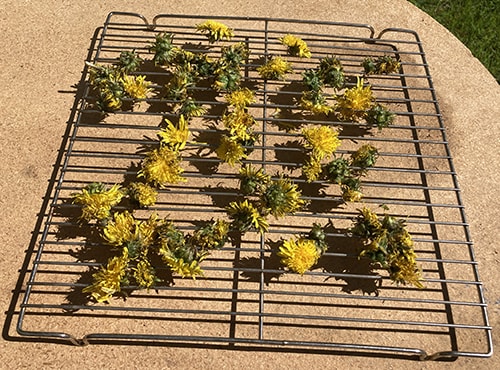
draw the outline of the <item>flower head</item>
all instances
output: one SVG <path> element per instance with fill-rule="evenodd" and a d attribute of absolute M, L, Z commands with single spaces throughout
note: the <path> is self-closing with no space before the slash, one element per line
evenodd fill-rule
<path fill-rule="evenodd" d="M 137 54 L 134 49 L 133 51 L 122 51 L 119 56 L 118 60 L 116 64 L 119 70 L 126 74 L 134 72 L 139 68 L 143 61 Z"/>
<path fill-rule="evenodd" d="M 228 222 L 221 220 L 216 220 L 196 230 L 191 237 L 189 241 L 195 247 L 200 250 L 204 250 L 219 249 L 223 247 L 228 238 L 229 226 Z"/>
<path fill-rule="evenodd" d="M 127 211 L 122 212 L 117 212 L 113 215 L 113 219 L 107 222 L 107 223 L 103 230 L 102 234 L 105 241 L 109 244 L 115 246 L 121 246 L 128 242 L 132 241 L 137 238 L 136 229 L 136 221 L 132 214 Z"/>
<path fill-rule="evenodd" d="M 146 99 L 148 93 L 152 91 L 149 87 L 151 84 L 151 82 L 147 81 L 145 76 L 136 76 L 125 75 L 123 78 L 123 87 L 125 91 L 131 98 L 136 99 Z"/>
<path fill-rule="evenodd" d="M 150 47 L 149 51 L 155 53 L 153 60 L 156 65 L 168 65 L 176 54 L 176 50 L 173 44 L 173 34 L 165 32 L 155 35 L 155 41 Z"/>
<path fill-rule="evenodd" d="M 371 125 L 375 126 L 380 130 L 387 127 L 393 123 L 395 118 L 395 114 L 393 113 L 387 108 L 383 104 L 376 103 L 371 107 L 367 113 L 366 118 L 367 123 Z"/>
<path fill-rule="evenodd" d="M 224 24 L 222 23 L 211 20 L 208 20 L 204 22 L 196 25 L 196 30 L 204 34 L 208 37 L 210 44 L 220 40 L 224 38 L 230 40 L 234 35 L 233 30 Z"/>
<path fill-rule="evenodd" d="M 288 52 L 291 56 L 296 56 L 304 58 L 311 58 L 311 53 L 305 41 L 298 37 L 290 34 L 288 34 L 278 40 L 284 45 L 287 46 Z"/>
<path fill-rule="evenodd" d="M 278 256 L 281 257 L 281 263 L 289 269 L 302 275 L 307 271 L 309 271 L 317 262 L 320 256 L 320 253 L 317 247 L 317 244 L 314 240 L 301 237 L 297 239 L 294 238 L 284 241 L 282 245 L 279 249 Z"/>
<path fill-rule="evenodd" d="M 204 273 L 200 265 L 200 261 L 198 260 L 186 261 L 182 258 L 177 258 L 173 253 L 167 252 L 162 255 L 163 261 L 168 265 L 173 272 L 179 274 L 182 278 L 189 277 L 195 279 L 199 276 L 204 276 Z"/>
<path fill-rule="evenodd" d="M 341 142 L 338 138 L 338 131 L 333 128 L 329 126 L 317 126 L 303 129 L 302 133 L 306 141 L 304 147 L 312 149 L 312 157 L 318 160 L 321 160 L 332 155 L 341 143 Z"/>
<path fill-rule="evenodd" d="M 157 202 L 158 191 L 154 188 L 147 184 L 139 182 L 131 182 L 127 188 L 128 194 L 132 200 L 138 203 L 142 207 L 148 207 L 153 205 Z"/>
<path fill-rule="evenodd" d="M 326 99 L 321 90 L 316 91 L 312 90 L 310 91 L 304 91 L 302 94 L 300 104 L 302 108 L 309 111 L 314 114 L 324 114 L 328 115 L 329 113 L 333 111 L 333 107 L 329 106 Z"/>
<path fill-rule="evenodd" d="M 274 216 L 278 218 L 283 217 L 288 214 L 293 214 L 304 206 L 305 202 L 301 197 L 301 192 L 297 189 L 297 185 L 293 183 L 290 179 L 281 177 L 277 180 L 272 181 L 267 185 L 262 197 L 262 207 L 267 210 Z"/>
<path fill-rule="evenodd" d="M 142 163 L 142 169 L 138 172 L 138 176 L 141 176 L 145 178 L 147 183 L 151 183 L 162 187 L 169 183 L 171 184 L 175 184 L 186 181 L 186 179 L 180 175 L 185 171 L 180 166 L 180 158 L 178 153 L 166 146 L 163 145 L 147 153 Z"/>
<path fill-rule="evenodd" d="M 378 149 L 370 144 L 365 144 L 356 151 L 351 155 L 351 166 L 358 167 L 362 170 L 369 168 L 374 166 L 378 157 Z"/>
<path fill-rule="evenodd" d="M 343 67 L 339 59 L 333 56 L 321 59 L 318 74 L 322 79 L 324 83 L 333 87 L 339 90 L 344 85 L 345 79 Z"/>
<path fill-rule="evenodd" d="M 308 182 L 312 182 L 318 180 L 322 171 L 322 167 L 321 162 L 317 157 L 311 156 L 304 164 L 302 167 L 302 173 L 305 177 L 307 181 Z"/>
<path fill-rule="evenodd" d="M 341 96 L 337 97 L 337 108 L 340 114 L 343 119 L 356 121 L 361 118 L 365 117 L 367 111 L 372 105 L 374 100 L 371 88 L 370 86 L 363 87 L 363 79 L 358 78 L 357 85 L 354 87 L 346 90 Z"/>
<path fill-rule="evenodd" d="M 122 190 L 120 185 L 116 184 L 107 190 L 106 187 L 103 183 L 92 183 L 87 186 L 79 193 L 72 194 L 73 202 L 82 206 L 82 213 L 81 218 L 86 221 L 97 220 L 102 220 L 110 217 L 111 208 L 119 203 L 125 194 Z"/>
<path fill-rule="evenodd" d="M 269 225 L 265 217 L 261 215 L 258 209 L 246 199 L 244 201 L 236 202 L 231 202 L 226 209 L 230 218 L 232 219 L 232 227 L 240 232 L 244 232 L 249 230 L 253 228 L 262 233 L 267 232 Z"/>
<path fill-rule="evenodd" d="M 230 130 L 230 134 L 234 137 L 241 141 L 249 141 L 252 137 L 252 132 L 251 127 L 256 123 L 255 118 L 251 115 L 244 109 L 237 109 L 232 112 L 222 115 L 222 121 L 225 127 Z"/>
<path fill-rule="evenodd" d="M 247 88 L 241 88 L 226 95 L 225 98 L 229 105 L 238 108 L 245 108 L 249 105 L 255 102 L 255 96 L 254 92 Z"/>
<path fill-rule="evenodd" d="M 184 116 L 180 114 L 179 120 L 177 125 L 174 125 L 169 119 L 165 119 L 167 126 L 159 131 L 158 134 L 161 140 L 161 143 L 166 146 L 175 151 L 182 150 L 185 146 L 189 137 L 190 132 L 188 128 L 188 123 Z"/>
<path fill-rule="evenodd" d="M 279 56 L 277 56 L 270 59 L 263 65 L 257 68 L 257 71 L 263 79 L 272 80 L 284 80 L 287 73 L 292 72 L 292 65 L 287 61 Z"/>
<path fill-rule="evenodd" d="M 262 192 L 270 181 L 271 180 L 269 175 L 265 173 L 263 167 L 257 170 L 251 166 L 251 164 L 241 166 L 239 171 L 240 181 L 240 191 L 245 195 L 250 195 Z"/>
<path fill-rule="evenodd" d="M 219 146 L 216 150 L 217 157 L 221 160 L 233 166 L 237 163 L 240 163 L 241 159 L 246 158 L 245 149 L 240 143 L 237 137 L 223 135 Z"/>
<path fill-rule="evenodd" d="M 149 288 L 153 286 L 158 280 L 154 269 L 150 263 L 147 259 L 142 259 L 144 260 L 139 261 L 136 266 L 132 269 L 133 277 L 137 283 L 138 286 L 142 288 Z"/>
<path fill-rule="evenodd" d="M 83 293 L 89 293 L 98 303 L 108 302 L 113 295 L 121 291 L 121 287 L 122 281 L 125 277 L 129 260 L 128 256 L 128 252 L 125 247 L 122 251 L 122 255 L 111 258 L 108 262 L 106 266 L 102 266 L 100 270 L 93 274 L 93 283 L 83 289 Z"/>

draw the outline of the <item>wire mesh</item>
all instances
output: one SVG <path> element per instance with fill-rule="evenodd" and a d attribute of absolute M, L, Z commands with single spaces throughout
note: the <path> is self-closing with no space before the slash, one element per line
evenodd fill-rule
<path fill-rule="evenodd" d="M 170 101 L 160 94 L 172 73 L 146 60 L 139 73 L 154 82 L 155 94 L 130 110 L 120 110 L 102 118 L 92 103 L 96 100 L 86 82 L 83 91 L 59 168 L 40 236 L 19 317 L 18 328 L 20 335 L 67 340 L 77 344 L 123 342 L 181 344 L 235 348 L 272 348 L 285 351 L 313 351 L 415 356 L 425 360 L 463 356 L 488 357 L 492 350 L 491 332 L 471 239 L 441 115 L 422 45 L 415 31 L 388 28 L 377 35 L 369 25 L 259 18 L 159 15 L 150 23 L 138 14 L 111 12 L 90 50 L 89 62 L 103 64 L 115 62 L 121 51 L 132 50 L 147 59 L 150 46 L 158 32 L 173 32 L 175 45 L 218 58 L 222 46 L 241 41 L 247 44 L 251 53 L 244 66 L 244 82 L 256 92 L 257 101 L 249 108 L 256 121 L 260 139 L 244 162 L 264 167 L 271 175 L 287 174 L 298 184 L 308 204 L 303 211 L 283 219 L 270 219 L 269 231 L 263 234 L 249 232 L 203 261 L 205 277 L 194 280 L 175 277 L 167 268 L 157 267 L 164 283 L 151 290 L 134 290 L 126 300 L 116 299 L 109 304 L 91 304 L 80 290 L 91 283 L 92 272 L 108 259 L 110 252 L 86 225 L 75 221 L 78 208 L 71 203 L 71 194 L 92 182 L 120 183 L 136 175 L 146 147 L 157 144 L 156 134 L 163 120 L 175 117 Z M 385 203 L 392 215 L 406 219 L 424 276 L 425 289 L 395 285 L 367 260 L 359 257 L 359 246 L 346 232 L 361 205 L 343 202 L 338 186 L 320 181 L 308 182 L 299 175 L 304 158 L 297 131 L 287 131 L 282 128 L 310 124 L 332 125 L 339 128 L 342 144 L 337 153 L 347 156 L 366 142 L 379 148 L 380 159 L 363 180 L 364 204 L 374 208 Z M 226 106 L 223 98 L 207 85 L 199 84 L 190 91 L 197 102 L 208 108 L 206 114 L 190 121 L 192 140 L 182 154 L 187 182 L 162 189 L 156 205 L 136 217 L 147 217 L 149 211 L 170 217 L 184 231 L 192 230 L 197 222 L 225 216 L 225 207 L 239 196 L 237 168 L 221 163 L 214 153 L 221 130 L 219 122 Z M 394 124 L 380 131 L 362 123 L 336 121 L 324 116 L 297 113 L 303 70 L 314 68 L 320 58 L 330 55 L 340 58 L 350 87 L 354 86 L 364 58 L 390 55 L 402 60 L 401 73 L 368 76 L 377 101 L 386 105 L 398 115 Z M 329 248 L 316 267 L 303 276 L 284 272 L 274 252 L 282 239 L 307 232 L 313 223 L 334 225 L 327 234 Z M 289 32 L 302 38 L 314 53 L 312 59 L 291 58 L 295 70 L 282 82 L 262 80 L 255 70 L 268 56 L 284 54 L 279 39 Z M 234 40 L 208 45 L 205 36 L 193 31 L 196 24 L 206 19 L 220 20 L 234 29 Z M 87 81 L 87 67 L 81 81 Z"/>

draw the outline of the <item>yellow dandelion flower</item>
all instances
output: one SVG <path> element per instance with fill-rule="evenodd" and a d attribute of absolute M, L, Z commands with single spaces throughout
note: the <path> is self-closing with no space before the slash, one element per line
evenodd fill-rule
<path fill-rule="evenodd" d="M 216 150 L 217 157 L 224 162 L 229 164 L 233 167 L 236 163 L 240 163 L 243 158 L 246 158 L 245 149 L 239 142 L 237 137 L 230 137 L 226 135 L 223 135 L 219 146 Z"/>
<path fill-rule="evenodd" d="M 301 193 L 296 184 L 293 183 L 290 179 L 281 177 L 277 180 L 273 181 L 267 186 L 262 198 L 263 207 L 269 210 L 270 213 L 277 218 L 282 217 L 288 214 L 293 214 L 299 210 L 304 206 L 305 202 L 301 197 Z"/>
<path fill-rule="evenodd" d="M 227 103 L 231 106 L 238 108 L 244 108 L 251 104 L 255 102 L 256 98 L 254 92 L 247 88 L 241 88 L 236 90 L 225 96 Z"/>
<path fill-rule="evenodd" d="M 261 192 L 270 181 L 271 180 L 270 175 L 266 174 L 263 168 L 257 169 L 253 168 L 251 164 L 241 166 L 239 171 L 240 183 L 240 188 L 241 192 L 245 195 L 249 195 L 253 194 L 257 192 Z"/>
<path fill-rule="evenodd" d="M 144 288 L 149 288 L 153 286 L 157 280 L 154 269 L 153 268 L 148 260 L 142 260 L 137 263 L 136 268 L 133 268 L 133 276 L 139 287 Z"/>
<path fill-rule="evenodd" d="M 342 199 L 346 202 L 358 202 L 362 199 L 363 195 L 363 193 L 358 189 L 354 189 L 348 186 L 344 185 L 341 186 L 342 192 Z"/>
<path fill-rule="evenodd" d="M 246 141 L 252 139 L 252 133 L 251 128 L 256 122 L 253 116 L 249 114 L 249 113 L 242 109 L 237 109 L 230 113 L 222 115 L 222 121 L 225 127 L 230 130 L 230 134 L 235 137 L 242 141 Z"/>
<path fill-rule="evenodd" d="M 200 265 L 200 260 L 194 260 L 190 262 L 184 261 L 184 258 L 177 258 L 172 252 L 163 250 L 164 253 L 161 254 L 162 259 L 170 268 L 173 272 L 179 274 L 182 278 L 189 277 L 195 279 L 199 276 L 204 276 L 204 273 Z"/>
<path fill-rule="evenodd" d="M 121 256 L 117 256 L 110 259 L 105 267 L 104 266 L 97 272 L 93 276 L 93 283 L 82 290 L 83 292 L 91 295 L 98 303 L 108 302 L 114 294 L 121 291 L 122 280 L 124 279 L 129 261 L 127 248 L 123 248 Z"/>
<path fill-rule="evenodd" d="M 234 35 L 233 30 L 224 24 L 222 23 L 211 20 L 208 20 L 204 22 L 196 25 L 196 30 L 204 34 L 208 37 L 210 43 L 214 43 L 214 42 L 222 40 L 224 38 L 230 40 Z"/>
<path fill-rule="evenodd" d="M 148 207 L 153 205 L 157 202 L 158 191 L 154 188 L 147 184 L 138 182 L 132 182 L 127 186 L 128 193 L 131 199 L 138 203 L 142 207 Z"/>
<path fill-rule="evenodd" d="M 304 109 L 314 114 L 324 114 L 328 115 L 335 109 L 326 103 L 326 98 L 322 95 L 314 91 L 304 91 L 301 97 L 300 106 Z"/>
<path fill-rule="evenodd" d="M 127 242 L 134 240 L 136 237 L 135 229 L 136 221 L 132 214 L 127 211 L 122 212 L 117 212 L 113 215 L 113 219 L 108 222 L 107 223 L 102 232 L 102 235 L 105 241 L 110 245 L 119 246 L 123 245 Z"/>
<path fill-rule="evenodd" d="M 306 178 L 306 182 L 310 182 L 318 180 L 322 171 L 321 161 L 315 157 L 311 156 L 304 164 L 302 167 L 302 173 Z"/>
<path fill-rule="evenodd" d="M 316 127 L 306 128 L 301 131 L 306 141 L 304 146 L 307 148 L 312 149 L 312 157 L 318 160 L 329 157 L 333 154 L 341 143 L 341 142 L 338 138 L 338 131 L 330 126 L 318 126 Z"/>
<path fill-rule="evenodd" d="M 284 80 L 286 74 L 293 71 L 292 64 L 287 61 L 279 56 L 277 56 L 270 59 L 263 65 L 257 68 L 257 71 L 263 79 L 272 80 Z"/>
<path fill-rule="evenodd" d="M 82 206 L 82 212 L 81 219 L 88 221 L 94 220 L 102 220 L 110 217 L 111 213 L 111 208 L 119 203 L 124 195 L 120 185 L 116 184 L 107 190 L 105 185 L 101 183 L 92 183 L 87 186 L 79 193 L 72 194 L 73 202 L 74 204 L 78 204 Z"/>
<path fill-rule="evenodd" d="M 229 223 L 223 220 L 217 220 L 212 222 L 207 225 L 200 228 L 195 231 L 190 239 L 190 244 L 200 250 L 204 250 L 217 249 L 222 248 L 227 240 L 229 229 Z"/>
<path fill-rule="evenodd" d="M 178 153 L 164 145 L 159 148 L 148 152 L 142 163 L 142 169 L 138 172 L 138 176 L 146 178 L 146 182 L 162 187 L 168 184 L 175 184 L 187 181 L 181 174 L 185 171 L 180 166 L 180 162 L 181 160 Z"/>
<path fill-rule="evenodd" d="M 297 56 L 303 58 L 311 58 L 311 53 L 306 42 L 300 38 L 290 34 L 288 34 L 278 40 L 288 48 L 288 53 L 292 56 Z"/>
<path fill-rule="evenodd" d="M 175 151 L 182 150 L 185 146 L 189 137 L 190 132 L 188 128 L 188 121 L 184 117 L 184 115 L 180 115 L 178 124 L 174 125 L 170 120 L 166 119 L 167 127 L 162 129 L 157 133 L 161 140 L 162 144 L 167 146 L 171 149 Z"/>
<path fill-rule="evenodd" d="M 356 86 L 346 90 L 341 96 L 337 97 L 337 108 L 340 114 L 343 119 L 357 121 L 361 118 L 365 117 L 367 112 L 372 106 L 374 98 L 372 93 L 371 86 L 363 87 L 363 79 L 358 78 Z"/>
<path fill-rule="evenodd" d="M 149 246 L 153 244 L 157 235 L 157 229 L 160 224 L 157 214 L 153 213 L 147 220 L 143 221 L 136 221 L 136 227 L 137 231 L 140 236 L 141 240 L 144 245 Z"/>
<path fill-rule="evenodd" d="M 146 99 L 148 93 L 149 93 L 153 90 L 149 87 L 151 84 L 151 82 L 147 81 L 145 76 L 140 75 L 136 76 L 126 75 L 123 78 L 123 87 L 125 91 L 131 98 L 136 99 Z"/>
<path fill-rule="evenodd" d="M 389 271 L 389 275 L 391 279 L 397 284 L 411 284 L 420 289 L 424 288 L 422 281 L 421 271 L 418 266 L 415 260 L 416 257 L 414 253 L 412 253 L 411 257 L 400 255 L 392 259 L 390 263 Z"/>
<path fill-rule="evenodd" d="M 264 216 L 260 214 L 259 210 L 254 206 L 246 199 L 244 201 L 236 202 L 231 202 L 226 209 L 230 218 L 232 219 L 232 227 L 241 232 L 245 232 L 253 228 L 262 233 L 267 232 L 269 225 L 267 221 Z"/>
<path fill-rule="evenodd" d="M 301 237 L 297 239 L 292 238 L 292 239 L 284 241 L 282 245 L 279 249 L 278 256 L 281 257 L 281 263 L 289 269 L 302 275 L 307 271 L 309 271 L 317 262 L 320 256 L 320 252 L 318 251 L 317 244 L 314 240 Z"/>

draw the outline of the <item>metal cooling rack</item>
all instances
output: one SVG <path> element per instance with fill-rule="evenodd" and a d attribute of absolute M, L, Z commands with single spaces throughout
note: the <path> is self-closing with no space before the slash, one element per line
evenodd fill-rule
<path fill-rule="evenodd" d="M 99 29 L 91 46 L 88 60 L 94 63 L 113 63 L 122 50 L 134 50 L 145 59 L 153 59 L 147 50 L 158 32 L 172 32 L 176 45 L 218 58 L 223 41 L 209 46 L 204 35 L 194 32 L 194 26 L 206 19 L 220 20 L 235 30 L 234 42 L 245 41 L 251 52 L 244 69 L 244 83 L 253 88 L 259 101 L 249 108 L 256 119 L 261 138 L 246 162 L 261 165 L 271 174 L 285 173 L 294 179 L 310 204 L 300 213 L 281 220 L 271 219 L 269 231 L 263 235 L 247 232 L 240 241 L 229 244 L 203 262 L 206 277 L 195 280 L 172 277 L 167 270 L 161 271 L 166 283 L 151 291 L 135 290 L 126 300 L 116 299 L 109 304 L 90 304 L 80 291 L 91 282 L 91 272 L 110 257 L 86 227 L 75 223 L 69 195 L 90 182 L 119 183 L 136 174 L 145 147 L 154 143 L 161 120 L 173 116 L 160 93 L 170 73 L 147 62 L 140 72 L 155 83 L 157 97 L 148 99 L 130 111 L 118 111 L 102 119 L 92 107 L 93 100 L 84 70 L 81 96 L 77 97 L 74 123 L 64 140 L 63 154 L 56 166 L 58 173 L 51 187 L 50 203 L 44 211 L 38 246 L 33 253 L 33 265 L 20 310 L 17 332 L 23 336 L 69 341 L 75 344 L 133 342 L 138 344 L 157 343 L 208 347 L 357 354 L 435 359 L 463 356 L 488 357 L 492 352 L 492 338 L 474 251 L 437 99 L 420 39 L 414 31 L 390 28 L 376 34 L 371 25 L 258 18 L 157 15 L 151 23 L 138 14 L 110 12 L 103 28 Z M 345 233 L 361 204 L 343 204 L 338 187 L 320 182 L 307 183 L 299 177 L 303 154 L 297 144 L 297 134 L 281 130 L 283 124 L 303 125 L 307 123 L 330 124 L 341 129 L 342 144 L 339 152 L 347 155 L 362 144 L 369 143 L 379 148 L 381 158 L 363 181 L 364 203 L 374 209 L 385 203 L 392 215 L 406 219 L 425 278 L 425 289 L 393 285 L 383 270 L 374 270 L 367 261 L 358 258 L 359 249 Z M 236 168 L 220 163 L 212 152 L 219 127 L 217 123 L 226 106 L 207 84 L 193 87 L 193 96 L 209 110 L 206 115 L 190 124 L 195 139 L 182 154 L 187 183 L 162 190 L 158 204 L 150 210 L 174 220 L 183 230 L 192 230 L 196 221 L 224 216 L 224 206 L 238 197 Z M 350 87 L 362 73 L 361 61 L 367 56 L 393 55 L 402 61 L 402 73 L 368 77 L 377 100 L 398 114 L 395 124 L 380 131 L 360 123 L 339 122 L 297 113 L 295 102 L 300 96 L 301 71 L 315 66 L 319 58 L 333 54 L 342 61 Z M 302 276 L 283 272 L 272 251 L 280 239 L 306 232 L 314 222 L 333 225 L 327 234 L 330 247 L 315 270 Z M 282 83 L 261 81 L 254 69 L 268 56 L 285 53 L 277 38 L 291 32 L 307 41 L 314 57 L 305 61 L 290 57 L 295 71 Z"/>

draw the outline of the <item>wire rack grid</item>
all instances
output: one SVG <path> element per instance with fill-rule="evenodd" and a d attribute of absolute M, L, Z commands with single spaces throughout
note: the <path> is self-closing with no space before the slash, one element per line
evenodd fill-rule
<path fill-rule="evenodd" d="M 17 331 L 23 336 L 67 340 L 75 344 L 135 342 L 265 349 L 335 353 L 356 353 L 438 359 L 462 356 L 489 357 L 492 351 L 491 332 L 473 247 L 439 107 L 421 42 L 414 31 L 388 28 L 378 34 L 369 25 L 260 18 L 157 15 L 151 23 L 138 14 L 111 12 L 91 47 L 88 60 L 96 64 L 113 64 L 122 50 L 135 51 L 146 60 L 139 72 L 154 83 L 155 95 L 128 110 L 119 110 L 103 118 L 94 105 L 85 67 L 83 90 L 58 169 L 40 235 L 19 316 Z M 152 290 L 133 290 L 128 299 L 115 299 L 109 304 L 91 304 L 81 290 L 91 282 L 92 274 L 111 254 L 88 225 L 75 221 L 78 209 L 71 202 L 71 194 L 92 182 L 121 183 L 135 176 L 146 149 L 157 143 L 156 134 L 164 119 L 176 119 L 173 103 L 162 94 L 172 72 L 151 62 L 149 47 L 159 32 L 173 33 L 176 46 L 218 57 L 222 46 L 244 41 L 251 52 L 243 68 L 243 85 L 253 89 L 258 100 L 248 109 L 255 118 L 260 139 L 244 162 L 260 166 L 275 177 L 285 173 L 299 186 L 308 205 L 300 213 L 280 219 L 270 218 L 269 231 L 263 234 L 248 232 L 203 261 L 205 277 L 194 280 L 176 277 L 166 268 L 158 267 L 164 282 Z M 338 186 L 320 181 L 307 182 L 300 174 L 305 152 L 300 144 L 300 131 L 284 129 L 318 124 L 338 127 L 342 143 L 337 154 L 347 156 L 364 143 L 379 148 L 379 161 L 363 179 L 363 204 L 381 213 L 380 204 L 388 205 L 390 214 L 406 219 L 423 273 L 425 289 L 392 284 L 386 273 L 359 256 L 359 243 L 346 232 L 362 204 L 343 202 Z M 221 130 L 220 118 L 227 106 L 221 94 L 213 91 L 209 82 L 191 87 L 194 100 L 208 108 L 206 114 L 189 122 L 192 139 L 182 154 L 187 182 L 162 189 L 156 206 L 137 212 L 137 217 L 147 217 L 151 211 L 170 218 L 182 229 L 189 232 L 201 220 L 225 217 L 225 206 L 239 197 L 237 168 L 221 162 L 214 153 Z M 361 122 L 342 122 L 323 115 L 304 114 L 296 105 L 300 99 L 302 72 L 317 65 L 319 59 L 333 54 L 341 60 L 350 88 L 363 73 L 363 58 L 390 55 L 401 60 L 401 73 L 367 76 L 377 100 L 396 112 L 396 122 L 380 131 Z M 308 232 L 312 224 L 330 225 L 327 232 L 328 250 L 313 270 L 302 276 L 284 271 L 275 252 L 281 240 Z M 289 57 L 294 69 L 283 82 L 262 80 L 255 69 L 271 56 L 286 54 L 278 39 L 291 32 L 306 41 L 314 55 L 309 59 Z M 234 29 L 234 40 L 211 44 L 193 27 L 207 18 L 221 21 Z"/>

